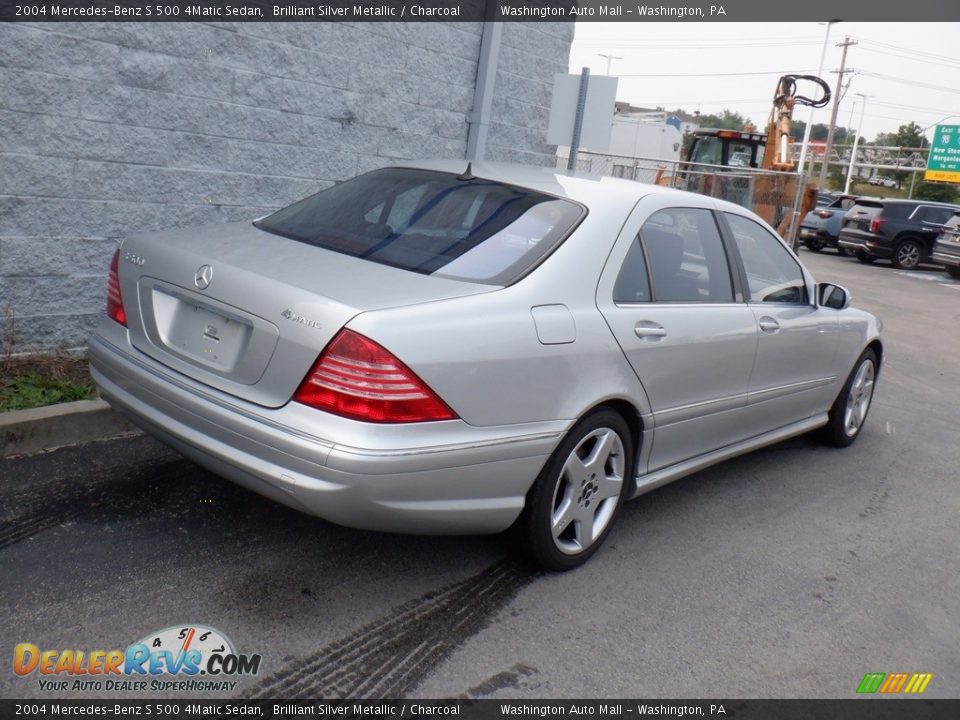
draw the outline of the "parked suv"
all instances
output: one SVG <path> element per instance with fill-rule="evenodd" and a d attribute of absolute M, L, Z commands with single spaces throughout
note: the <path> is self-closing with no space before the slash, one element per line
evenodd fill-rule
<path fill-rule="evenodd" d="M 855 255 L 861 262 L 870 263 L 879 258 L 890 259 L 894 267 L 902 269 L 912 269 L 931 256 L 934 242 L 946 222 L 960 206 L 919 200 L 869 199 L 860 199 L 847 212 L 843 219 L 838 242 L 839 247 Z"/>
<path fill-rule="evenodd" d="M 946 272 L 953 278 L 960 279 L 960 210 L 948 219 L 941 233 L 935 241 L 931 259 L 944 265 Z"/>

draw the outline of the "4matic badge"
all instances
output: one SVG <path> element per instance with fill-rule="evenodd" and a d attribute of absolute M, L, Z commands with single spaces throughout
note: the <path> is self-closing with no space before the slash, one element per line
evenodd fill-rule
<path fill-rule="evenodd" d="M 321 322 L 307 318 L 290 309 L 285 309 L 280 313 L 282 317 L 293 322 L 317 329 L 321 328 Z"/>
<path fill-rule="evenodd" d="M 237 685 L 236 676 L 256 675 L 259 671 L 262 655 L 237 653 L 231 641 L 216 629 L 199 625 L 172 626 L 151 634 L 121 650 L 42 650 L 35 644 L 27 642 L 15 645 L 13 670 L 16 675 L 25 677 L 37 672 L 40 690 L 152 690 L 171 691 L 232 690 Z M 161 679 L 161 676 L 190 678 L 177 680 Z M 62 678 L 84 676 L 71 681 Z"/>

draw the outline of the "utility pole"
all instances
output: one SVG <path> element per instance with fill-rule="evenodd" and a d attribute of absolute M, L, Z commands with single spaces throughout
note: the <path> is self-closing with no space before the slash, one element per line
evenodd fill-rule
<path fill-rule="evenodd" d="M 846 35 L 844 42 L 836 44 L 843 49 L 836 89 L 833 99 L 833 105 L 824 154 L 819 179 L 819 187 L 823 189 L 826 183 L 830 154 L 831 154 L 836 122 L 838 111 L 842 85 L 843 77 L 846 71 L 846 60 L 848 47 L 852 45 L 859 44 Z"/>

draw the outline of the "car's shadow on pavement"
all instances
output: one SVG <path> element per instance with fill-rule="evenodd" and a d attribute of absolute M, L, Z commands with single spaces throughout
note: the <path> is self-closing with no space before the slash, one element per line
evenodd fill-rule
<path fill-rule="evenodd" d="M 312 547 L 318 558 L 348 555 L 353 563 L 388 563 L 406 558 L 459 552 L 485 539 L 473 537 L 448 537 L 403 536 L 347 529 L 277 504 L 209 472 L 149 438 L 139 437 L 58 450 L 48 454 L 4 460 L 5 479 L 0 485 L 0 550 L 37 537 L 47 530 L 65 525 L 97 533 L 105 528 L 123 532 L 135 532 L 151 537 L 156 545 L 168 537 L 179 546 L 178 554 L 211 553 L 257 545 L 304 553 Z M 495 540 L 486 539 L 489 546 L 496 546 Z"/>

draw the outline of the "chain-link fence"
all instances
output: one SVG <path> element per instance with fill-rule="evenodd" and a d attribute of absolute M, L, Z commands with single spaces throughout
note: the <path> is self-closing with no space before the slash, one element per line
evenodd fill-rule
<path fill-rule="evenodd" d="M 799 222 L 797 217 L 802 197 L 802 185 L 798 174 L 743 167 L 732 167 L 650 158 L 638 158 L 580 151 L 577 157 L 577 170 L 691 191 L 731 202 L 754 211 L 780 232 L 784 238 L 790 238 Z M 568 159 L 564 157 L 557 157 L 557 167 L 566 169 Z"/>

